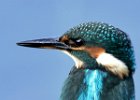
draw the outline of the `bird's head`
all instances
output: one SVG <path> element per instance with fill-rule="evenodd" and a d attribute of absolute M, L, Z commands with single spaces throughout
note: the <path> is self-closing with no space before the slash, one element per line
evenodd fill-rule
<path fill-rule="evenodd" d="M 85 23 L 70 29 L 70 30 L 60 37 L 56 39 L 52 38 L 48 38 L 31 40 L 21 42 L 17 43 L 18 45 L 27 47 L 42 48 L 46 48 L 57 49 L 63 51 L 71 57 L 76 62 L 75 66 L 80 69 L 80 68 L 85 69 L 99 69 L 110 72 L 122 78 L 127 76 L 134 71 L 134 57 L 133 48 L 130 40 L 126 33 L 125 33 L 119 29 L 105 23 L 91 22 L 89 23 Z"/>

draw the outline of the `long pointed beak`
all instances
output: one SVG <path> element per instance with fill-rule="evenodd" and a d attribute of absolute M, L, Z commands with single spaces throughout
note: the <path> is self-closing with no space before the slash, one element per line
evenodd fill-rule
<path fill-rule="evenodd" d="M 69 46 L 64 43 L 59 41 L 58 39 L 52 38 L 45 38 L 41 39 L 38 39 L 30 40 L 19 42 L 18 41 L 17 45 L 26 47 L 37 48 L 46 48 L 57 49 L 64 50 L 68 50 L 71 48 Z"/>

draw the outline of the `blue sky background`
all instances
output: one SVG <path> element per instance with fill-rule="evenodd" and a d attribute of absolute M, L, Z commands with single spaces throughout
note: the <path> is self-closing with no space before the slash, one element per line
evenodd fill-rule
<path fill-rule="evenodd" d="M 140 0 L 79 0 L 0 0 L 0 33 L 1 37 L 0 42 L 0 88 L 0 100 L 58 100 L 61 90 L 62 85 L 70 70 L 74 63 L 68 56 L 58 51 L 36 49 L 19 47 L 16 44 L 16 42 L 24 40 L 40 38 L 45 37 L 56 37 L 61 35 L 65 32 L 70 28 L 74 26 L 84 22 L 95 21 L 100 21 L 109 23 L 119 28 L 128 33 L 132 40 L 135 52 L 137 66 L 136 72 L 134 76 L 136 89 L 136 96 L 137 100 L 140 99 L 140 84 L 139 86 L 140 80 L 139 76 L 140 70 L 139 66 L 140 54 L 139 50 L 140 48 L 139 40 L 140 36 Z"/>

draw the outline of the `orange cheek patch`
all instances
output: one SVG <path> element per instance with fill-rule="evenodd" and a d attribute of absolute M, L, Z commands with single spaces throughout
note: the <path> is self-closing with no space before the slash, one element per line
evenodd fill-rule
<path fill-rule="evenodd" d="M 105 51 L 105 49 L 100 47 L 86 47 L 85 50 L 89 53 L 91 57 L 96 58 L 98 58 L 100 54 L 104 53 Z"/>

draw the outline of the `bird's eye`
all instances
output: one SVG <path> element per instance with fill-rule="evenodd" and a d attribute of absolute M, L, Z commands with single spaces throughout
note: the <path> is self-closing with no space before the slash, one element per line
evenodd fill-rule
<path fill-rule="evenodd" d="M 84 42 L 83 41 L 83 40 L 78 38 L 74 39 L 73 38 L 69 38 L 66 36 L 62 36 L 64 37 L 60 37 L 59 40 L 60 41 L 68 45 L 73 47 L 77 47 L 82 46 Z"/>
<path fill-rule="evenodd" d="M 79 43 L 83 40 L 79 39 L 75 41 L 77 42 L 78 43 Z"/>
<path fill-rule="evenodd" d="M 81 39 L 77 39 L 76 41 L 75 39 L 75 43 L 78 47 L 79 46 L 83 45 L 83 40 Z"/>

